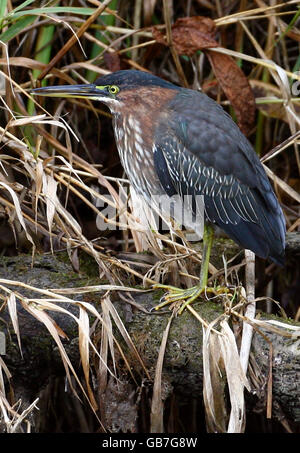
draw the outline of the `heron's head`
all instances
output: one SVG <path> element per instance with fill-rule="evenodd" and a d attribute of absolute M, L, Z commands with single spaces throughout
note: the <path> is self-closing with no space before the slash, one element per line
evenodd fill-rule
<path fill-rule="evenodd" d="M 99 78 L 92 84 L 72 85 L 64 85 L 44 87 L 32 90 L 32 94 L 41 96 L 45 96 L 67 98 L 84 98 L 102 102 L 108 106 L 112 112 L 119 111 L 125 108 L 133 111 L 138 107 L 139 103 L 144 103 L 148 104 L 152 102 L 159 103 L 174 96 L 176 91 L 180 88 L 158 77 L 146 72 L 134 70 L 123 70 L 105 75 Z"/>

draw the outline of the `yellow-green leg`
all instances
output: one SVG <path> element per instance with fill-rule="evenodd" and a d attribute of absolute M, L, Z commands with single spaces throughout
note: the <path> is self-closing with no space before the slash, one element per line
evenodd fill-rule
<path fill-rule="evenodd" d="M 182 289 L 168 285 L 156 284 L 152 287 L 166 289 L 168 292 L 164 295 L 163 302 L 156 306 L 154 310 L 158 310 L 168 304 L 181 301 L 183 302 L 178 312 L 180 315 L 186 307 L 196 299 L 203 293 L 211 293 L 218 294 L 224 290 L 224 288 L 217 288 L 207 287 L 208 275 L 208 270 L 211 250 L 214 234 L 213 228 L 209 225 L 204 225 L 203 244 L 203 249 L 200 276 L 200 281 L 198 285 L 187 289 Z"/>
<path fill-rule="evenodd" d="M 199 287 L 204 288 L 207 286 L 208 277 L 208 273 L 209 263 L 212 245 L 214 236 L 214 232 L 213 228 L 209 225 L 204 225 L 203 244 L 203 250 L 201 267 L 200 274 L 200 280 Z"/>

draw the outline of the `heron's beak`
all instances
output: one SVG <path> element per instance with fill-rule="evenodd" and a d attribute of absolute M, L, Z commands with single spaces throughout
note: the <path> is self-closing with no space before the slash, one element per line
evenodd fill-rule
<path fill-rule="evenodd" d="M 97 100 L 101 100 L 101 98 L 107 98 L 108 94 L 104 87 L 97 86 L 93 84 L 85 84 L 81 85 L 66 85 L 43 87 L 31 90 L 31 94 L 41 96 L 55 97 L 72 98 L 84 98 Z"/>

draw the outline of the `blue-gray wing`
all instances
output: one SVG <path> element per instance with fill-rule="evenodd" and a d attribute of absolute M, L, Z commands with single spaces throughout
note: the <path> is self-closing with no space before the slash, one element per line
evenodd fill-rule
<path fill-rule="evenodd" d="M 166 125 L 161 121 L 156 131 L 154 153 L 155 170 L 164 189 L 169 196 L 178 194 L 182 197 L 187 196 L 192 198 L 191 205 L 195 215 L 197 214 L 197 197 L 203 196 L 206 220 L 217 225 L 226 232 L 229 236 L 243 247 L 251 250 L 259 256 L 264 258 L 268 257 L 278 264 L 283 264 L 285 236 L 285 220 L 281 209 L 264 170 L 251 145 L 228 115 L 213 102 L 213 108 L 218 107 L 212 119 L 203 114 L 194 115 L 187 120 L 187 114 L 181 109 L 178 113 L 173 105 L 173 114 Z M 217 128 L 211 123 L 222 120 L 222 128 Z"/>

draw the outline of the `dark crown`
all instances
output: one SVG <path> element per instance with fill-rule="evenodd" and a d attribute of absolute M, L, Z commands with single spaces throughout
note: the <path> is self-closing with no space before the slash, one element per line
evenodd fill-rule
<path fill-rule="evenodd" d="M 112 85 L 116 85 L 122 89 L 133 89 L 138 87 L 147 86 L 155 86 L 167 88 L 176 90 L 180 88 L 162 79 L 147 72 L 140 71 L 136 70 L 121 70 L 119 71 L 105 75 L 97 79 L 94 83 L 97 86 Z"/>

